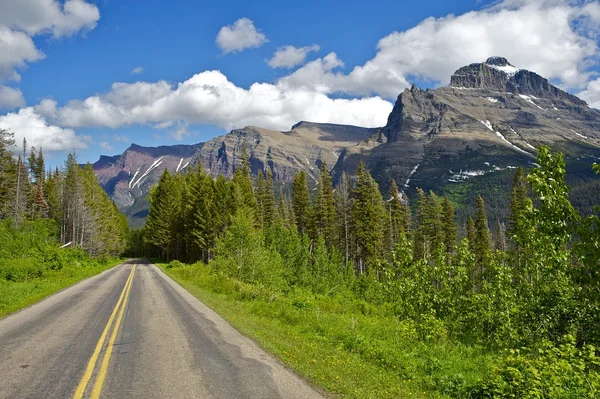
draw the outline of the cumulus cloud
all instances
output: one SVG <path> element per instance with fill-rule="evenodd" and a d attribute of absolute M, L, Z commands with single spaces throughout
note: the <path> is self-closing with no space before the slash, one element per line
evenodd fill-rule
<path fill-rule="evenodd" d="M 175 129 L 170 132 L 169 131 L 168 137 L 173 140 L 178 141 L 182 141 L 186 136 L 187 138 L 190 134 L 187 124 L 183 123 L 180 123 Z"/>
<path fill-rule="evenodd" d="M 310 63 L 298 70 L 286 80 L 290 87 L 310 87 L 324 93 L 344 93 L 356 95 L 377 94 L 386 98 L 394 98 L 416 78 L 427 80 L 440 85 L 449 83 L 451 74 L 460 67 L 470 63 L 481 62 L 493 55 L 505 56 L 514 65 L 534 71 L 545 77 L 553 79 L 566 88 L 583 88 L 590 77 L 589 69 L 598 53 L 597 37 L 600 26 L 600 5 L 596 2 L 576 2 L 565 0 L 506 0 L 492 7 L 459 15 L 450 15 L 440 18 L 427 18 L 413 28 L 404 31 L 392 33 L 378 41 L 376 56 L 363 65 L 356 66 L 347 74 L 333 71 L 320 60 Z"/>
<path fill-rule="evenodd" d="M 355 99 L 332 99 L 321 93 L 301 88 L 290 89 L 280 84 L 254 83 L 248 90 L 231 83 L 220 71 L 204 71 L 175 86 L 163 81 L 159 82 L 115 83 L 107 93 L 90 97 L 82 101 L 71 101 L 63 107 L 52 108 L 53 103 L 45 103 L 44 115 L 54 116 L 50 119 L 61 126 L 77 127 L 101 126 L 114 128 L 135 123 L 144 124 L 155 124 L 159 127 L 166 127 L 178 122 L 215 125 L 228 129 L 252 125 L 281 130 L 286 130 L 299 120 L 349 124 L 372 127 L 384 125 L 393 104 L 378 97 Z M 336 60 L 329 59 L 329 64 L 336 65 Z"/>
<path fill-rule="evenodd" d="M 29 62 L 34 62 L 44 58 L 44 54 L 37 49 L 31 37 L 25 33 L 11 30 L 5 26 L 0 26 L 0 82 L 6 79 L 10 79 L 16 81 L 20 81 L 20 75 L 17 73 L 16 68 L 24 67 Z"/>
<path fill-rule="evenodd" d="M 224 26 L 220 29 L 216 38 L 216 42 L 219 47 L 224 53 L 237 52 L 249 48 L 259 47 L 268 41 L 265 35 L 257 30 L 252 20 L 245 18 L 240 18 L 231 25 Z"/>
<path fill-rule="evenodd" d="M 105 141 L 104 141 L 100 143 L 101 148 L 108 151 L 112 151 L 114 148 L 109 142 Z"/>
<path fill-rule="evenodd" d="M 590 81 L 585 90 L 580 92 L 576 95 L 587 102 L 589 106 L 600 109 L 600 78 Z"/>
<path fill-rule="evenodd" d="M 144 68 L 139 66 L 135 68 L 129 73 L 135 75 L 137 74 L 140 74 L 144 72 Z"/>
<path fill-rule="evenodd" d="M 278 48 L 272 58 L 267 63 L 273 68 L 290 68 L 304 63 L 307 56 L 310 52 L 317 51 L 321 48 L 317 44 L 310 46 L 300 47 L 300 48 L 289 45 Z"/>
<path fill-rule="evenodd" d="M 12 109 L 21 107 L 25 106 L 25 101 L 23 97 L 22 92 L 18 89 L 13 88 L 4 86 L 0 86 L 0 109 Z"/>
<path fill-rule="evenodd" d="M 17 69 L 44 58 L 44 54 L 37 49 L 32 39 L 34 35 L 49 34 L 56 38 L 72 35 L 80 31 L 93 29 L 100 17 L 98 7 L 83 0 L 67 0 L 62 3 L 56 0 L 6 0 L 0 2 L 0 82 L 6 79 L 11 79 L 16 81 L 20 79 Z"/>
<path fill-rule="evenodd" d="M 26 108 L 22 108 L 16 113 L 10 113 L 0 116 L 0 128 L 8 130 L 14 133 L 16 142 L 19 143 L 25 138 L 29 145 L 44 149 L 44 151 L 57 151 L 82 149 L 87 148 L 90 138 L 87 136 L 77 135 L 73 129 L 63 128 L 49 124 L 45 118 L 36 112 L 32 106 Z"/>
<path fill-rule="evenodd" d="M 42 33 L 51 33 L 54 37 L 58 37 L 71 35 L 83 29 L 93 29 L 100 17 L 98 7 L 83 0 L 66 0 L 63 4 L 56 0 L 8 0 L 0 2 L 0 25 L 16 30 L 25 32 L 30 36 Z"/>

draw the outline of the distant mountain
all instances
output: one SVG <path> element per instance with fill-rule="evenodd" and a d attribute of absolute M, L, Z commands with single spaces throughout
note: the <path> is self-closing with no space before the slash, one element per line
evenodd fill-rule
<path fill-rule="evenodd" d="M 240 161 L 241 148 L 245 145 L 249 150 L 253 172 L 270 169 L 277 181 L 288 182 L 300 170 L 304 170 L 315 180 L 322 161 L 326 161 L 337 177 L 342 171 L 353 172 L 360 161 L 364 161 L 384 190 L 393 178 L 411 197 L 416 186 L 451 195 L 459 204 L 471 202 L 476 193 L 485 191 L 505 193 L 509 190 L 511 170 L 519 166 L 532 166 L 535 161 L 535 147 L 545 144 L 566 154 L 569 166 L 570 179 L 575 191 L 586 197 L 593 194 L 584 192 L 594 180 L 590 172 L 591 163 L 600 158 L 600 111 L 588 107 L 584 101 L 554 86 L 546 79 L 533 72 L 517 68 L 501 57 L 492 57 L 482 63 L 476 63 L 460 68 L 452 75 L 450 85 L 443 88 L 422 90 L 414 86 L 400 94 L 385 126 L 371 129 L 342 125 L 299 122 L 288 132 L 271 131 L 257 127 L 246 127 L 197 145 L 150 148 L 133 145 L 118 157 L 103 157 L 94 165 L 101 183 L 120 207 L 134 220 L 140 221 L 145 215 L 147 204 L 143 198 L 151 185 L 157 181 L 165 167 L 175 173 L 199 162 L 215 177 L 220 173 L 230 177 Z M 494 195 L 489 201 L 492 209 L 506 209 L 506 195 Z"/>

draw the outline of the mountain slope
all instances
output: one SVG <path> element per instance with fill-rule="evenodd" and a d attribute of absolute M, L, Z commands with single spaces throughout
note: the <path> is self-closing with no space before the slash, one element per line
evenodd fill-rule
<path fill-rule="evenodd" d="M 130 217 L 143 217 L 147 205 L 142 198 L 166 167 L 176 173 L 179 161 L 193 165 L 199 162 L 214 176 L 221 174 L 229 177 L 240 163 L 242 150 L 245 145 L 250 155 L 253 174 L 269 168 L 278 182 L 289 182 L 298 171 L 303 170 L 315 181 L 322 161 L 333 167 L 334 179 L 344 171 L 352 173 L 360 161 L 364 161 L 384 190 L 394 178 L 410 197 L 417 187 L 450 194 L 459 205 L 472 202 L 474 195 L 485 190 L 499 193 L 490 198 L 490 208 L 506 208 L 504 193 L 509 193 L 511 170 L 519 166 L 529 167 L 535 163 L 535 148 L 543 144 L 565 153 L 575 191 L 585 194 L 586 184 L 593 180 L 590 170 L 592 161 L 600 158 L 600 111 L 589 108 L 584 101 L 554 86 L 546 79 L 533 72 L 517 68 L 501 57 L 492 57 L 485 61 L 460 68 L 452 75 L 450 86 L 424 90 L 414 86 L 400 94 L 385 126 L 371 129 L 342 125 L 299 122 L 288 133 L 247 126 L 198 145 L 149 148 L 133 146 L 120 156 L 111 158 L 103 157 L 94 165 L 103 185 L 122 210 L 126 210 Z"/>

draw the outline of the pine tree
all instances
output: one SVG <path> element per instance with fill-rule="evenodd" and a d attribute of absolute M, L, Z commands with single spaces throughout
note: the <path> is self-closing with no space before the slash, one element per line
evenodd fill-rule
<path fill-rule="evenodd" d="M 387 216 L 387 229 L 386 239 L 389 253 L 393 250 L 400 237 L 408 232 L 409 216 L 408 217 L 409 212 L 406 205 L 403 202 L 402 194 L 400 192 L 394 179 L 392 180 L 388 194 L 388 199 L 386 200 Z"/>
<path fill-rule="evenodd" d="M 264 203 L 263 203 L 266 191 L 266 185 L 263 171 L 259 171 L 257 177 L 256 191 L 257 211 L 257 222 L 261 229 L 265 227 Z"/>
<path fill-rule="evenodd" d="M 432 190 L 427 197 L 424 215 L 424 222 L 425 240 L 428 244 L 429 254 L 432 254 L 443 242 L 443 235 L 441 219 L 441 211 L 442 211 L 438 197 Z"/>
<path fill-rule="evenodd" d="M 470 215 L 469 217 L 466 226 L 466 230 L 468 242 L 468 247 L 469 251 L 473 253 L 475 251 L 476 233 L 475 221 L 474 220 Z"/>
<path fill-rule="evenodd" d="M 441 222 L 443 238 L 444 247 L 448 255 L 451 255 L 455 253 L 457 245 L 457 226 L 455 220 L 455 213 L 454 208 L 448 197 L 444 197 L 442 204 L 442 220 Z"/>
<path fill-rule="evenodd" d="M 258 203 L 253 188 L 249 155 L 244 145 L 241 157 L 242 161 L 240 166 L 235 171 L 232 179 L 234 184 L 235 189 L 236 207 L 239 208 L 245 208 L 244 211 L 252 213 L 252 218 L 257 222 Z"/>
<path fill-rule="evenodd" d="M 269 169 L 265 180 L 265 187 L 262 200 L 263 213 L 263 217 L 265 226 L 271 226 L 274 222 L 276 218 L 275 194 L 274 187 L 274 182 L 273 175 Z"/>
<path fill-rule="evenodd" d="M 171 259 L 175 252 L 176 247 L 177 229 L 180 227 L 178 218 L 181 213 L 181 198 L 173 179 L 166 168 L 158 184 L 152 187 L 149 194 L 150 207 L 146 222 L 146 231 L 147 233 L 145 238 L 148 243 L 156 246 L 162 250 L 167 260 Z"/>
<path fill-rule="evenodd" d="M 189 181 L 189 199 L 186 206 L 190 224 L 189 233 L 192 237 L 193 248 L 199 249 L 202 261 L 207 262 L 210 258 L 210 252 L 214 245 L 214 241 L 216 237 L 216 230 L 214 200 L 215 194 L 214 183 L 213 179 L 202 171 L 200 163 L 197 169 L 191 173 Z"/>
<path fill-rule="evenodd" d="M 351 192 L 351 187 L 348 176 L 345 172 L 343 172 L 338 184 L 335 197 L 336 201 L 339 223 L 339 246 L 340 250 L 344 255 L 346 270 L 348 267 L 351 250 L 351 211 L 352 207 Z"/>
<path fill-rule="evenodd" d="M 10 151 L 14 144 L 14 135 L 10 132 L 6 130 L 0 129 L 0 220 L 8 217 L 14 213 L 14 199 L 16 182 L 17 166 L 12 156 Z"/>
<path fill-rule="evenodd" d="M 320 176 L 315 207 L 316 209 L 316 226 L 319 235 L 323 237 L 326 245 L 329 250 L 338 242 L 337 231 L 337 212 L 335 207 L 335 203 L 332 182 L 326 162 L 323 161 L 320 172 Z"/>
<path fill-rule="evenodd" d="M 494 249 L 500 251 L 504 252 L 507 250 L 506 233 L 506 228 L 504 223 L 497 219 L 495 226 L 494 241 Z"/>
<path fill-rule="evenodd" d="M 428 245 L 426 225 L 426 217 L 427 197 L 422 189 L 418 188 L 417 192 L 416 211 L 414 220 L 413 235 L 413 259 L 418 260 L 425 259 L 428 253 Z"/>
<path fill-rule="evenodd" d="M 514 266 L 518 275 L 521 270 L 521 258 L 523 249 L 519 243 L 527 241 L 527 233 L 522 226 L 524 213 L 529 192 L 529 187 L 526 179 L 525 170 L 520 166 L 516 171 L 513 179 L 513 183 L 511 192 L 510 209 L 510 213 L 508 217 L 508 227 L 507 232 L 509 236 L 514 244 Z"/>
<path fill-rule="evenodd" d="M 356 185 L 353 192 L 352 219 L 352 234 L 356 247 L 355 259 L 359 274 L 368 273 L 368 265 L 374 266 L 382 256 L 383 242 L 383 232 L 381 228 L 383 224 L 385 216 L 382 197 L 377 184 L 366 169 L 364 164 L 361 162 L 357 170 L 356 177 Z"/>
<path fill-rule="evenodd" d="M 297 229 L 300 234 L 307 234 L 310 226 L 310 208 L 311 206 L 310 195 L 306 179 L 306 174 L 304 171 L 300 171 L 294 178 L 293 185 L 293 206 L 294 218 Z"/>
<path fill-rule="evenodd" d="M 475 235 L 474 253 L 476 265 L 479 270 L 479 274 L 483 277 L 488 260 L 491 246 L 490 239 L 490 233 L 485 208 L 485 203 L 482 197 L 478 196 L 476 203 Z"/>

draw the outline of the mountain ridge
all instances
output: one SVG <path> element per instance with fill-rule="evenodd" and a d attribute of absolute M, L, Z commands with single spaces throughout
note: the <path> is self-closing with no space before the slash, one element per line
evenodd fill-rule
<path fill-rule="evenodd" d="M 182 171 L 181 165 L 194 166 L 200 162 L 209 175 L 231 177 L 241 160 L 242 148 L 248 149 L 252 172 L 271 170 L 277 183 L 288 183 L 299 170 L 306 171 L 310 181 L 317 182 L 319 169 L 325 161 L 336 179 L 344 172 L 353 173 L 360 162 L 364 162 L 384 191 L 393 178 L 411 196 L 417 186 L 443 192 L 457 190 L 454 186 L 495 176 L 520 166 L 530 167 L 535 161 L 535 148 L 542 144 L 564 153 L 570 161 L 600 158 L 600 111 L 591 108 L 582 100 L 552 85 L 548 80 L 533 72 L 515 67 L 503 57 L 490 57 L 486 61 L 461 67 L 452 75 L 449 86 L 423 90 L 414 85 L 400 93 L 384 127 L 373 128 L 336 124 L 299 121 L 288 131 L 277 131 L 249 125 L 199 144 L 152 147 L 144 147 L 133 144 L 123 154 L 113 157 L 101 157 L 94 167 L 103 178 L 101 182 L 120 208 L 141 219 L 147 206 L 143 198 L 165 168 L 175 173 Z M 144 174 L 144 179 L 131 185 L 131 173 Z"/>

